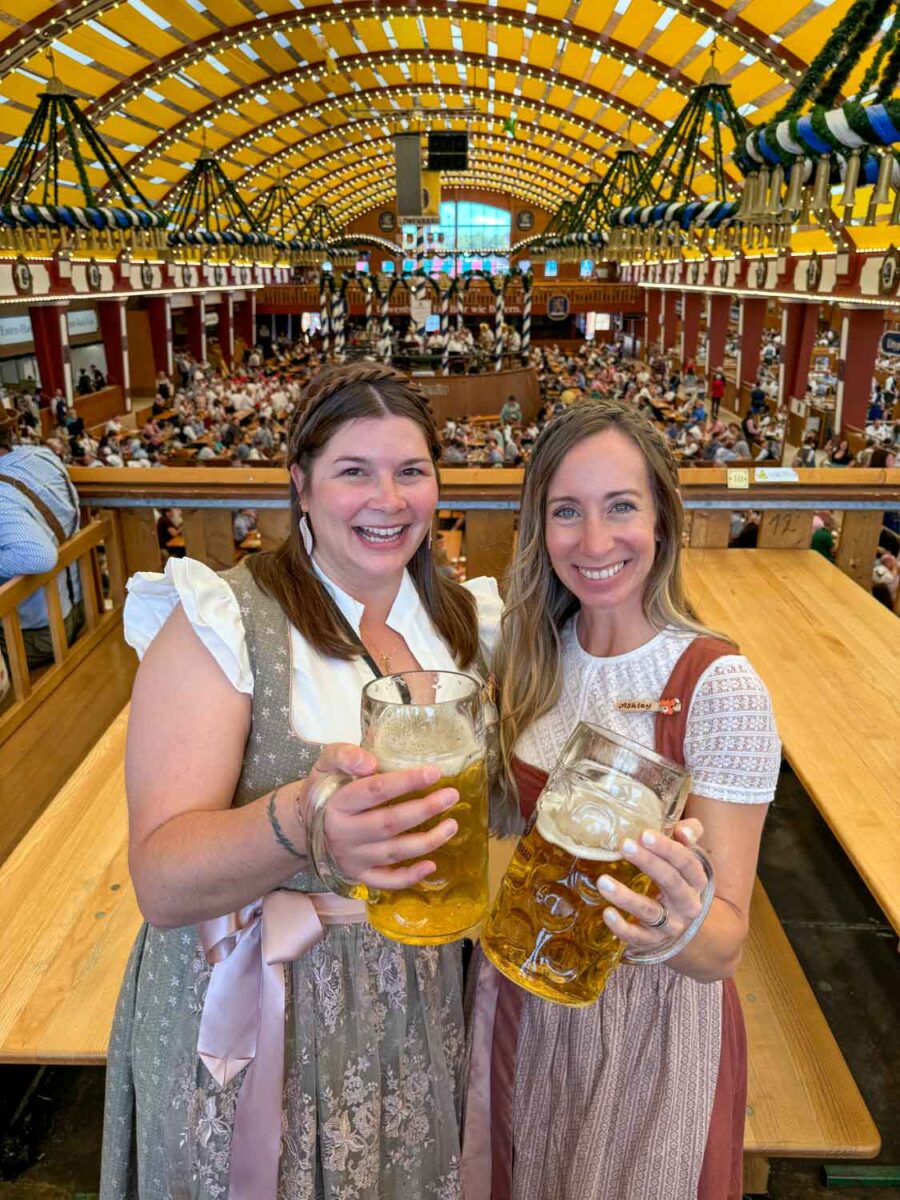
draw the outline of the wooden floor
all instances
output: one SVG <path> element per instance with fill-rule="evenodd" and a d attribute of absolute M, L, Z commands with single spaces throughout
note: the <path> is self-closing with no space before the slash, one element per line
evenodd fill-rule
<path fill-rule="evenodd" d="M 116 624 L 108 635 L 40 707 L 0 748 L 0 863 L 4 860 L 74 771 L 77 766 L 128 701 L 137 664 L 136 654 L 123 640 L 120 624 Z"/>
<path fill-rule="evenodd" d="M 787 760 L 896 931 L 900 933 L 900 792 L 897 773 L 900 760 L 900 628 L 897 617 L 816 552 L 791 550 L 691 550 L 685 556 L 687 591 L 704 622 L 734 637 L 769 689 Z"/>

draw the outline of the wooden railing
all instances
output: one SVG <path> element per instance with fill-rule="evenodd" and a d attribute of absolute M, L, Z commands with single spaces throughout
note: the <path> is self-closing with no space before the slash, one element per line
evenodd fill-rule
<path fill-rule="evenodd" d="M 72 469 L 71 474 L 83 502 L 91 512 L 114 511 L 123 550 L 125 572 L 161 569 L 162 562 L 156 536 L 154 508 L 177 505 L 183 509 L 186 552 L 221 570 L 235 561 L 231 512 L 244 508 L 256 508 L 263 549 L 274 548 L 289 532 L 288 477 L 284 469 L 212 468 L 120 469 Z M 884 511 L 900 509 L 900 469 L 830 469 L 798 470 L 796 482 L 756 483 L 752 469 L 749 490 L 729 489 L 726 469 L 689 469 L 680 471 L 681 492 L 688 515 L 688 543 L 694 547 L 727 548 L 733 511 L 761 511 L 759 547 L 804 550 L 810 545 L 815 510 L 832 510 L 841 524 L 836 561 L 839 568 L 870 590 L 872 567 L 881 532 Z M 523 478 L 522 469 L 452 468 L 442 471 L 441 507 L 466 512 L 466 555 L 468 576 L 503 574 L 510 557 Z"/>
<path fill-rule="evenodd" d="M 105 515 L 94 519 L 60 546 L 58 561 L 53 570 L 40 575 L 20 576 L 0 585 L 0 622 L 3 627 L 12 688 L 0 712 L 0 743 L 7 738 L 68 675 L 120 618 L 124 598 L 125 568 L 115 517 Z M 24 639 L 17 610 L 19 605 L 42 590 L 46 600 L 53 653 L 53 663 L 33 672 L 29 670 Z M 68 644 L 58 584 L 59 575 L 71 566 L 78 570 L 85 616 L 83 629 L 72 645 Z M 101 566 L 101 549 L 105 554 L 107 585 L 104 589 Z"/>

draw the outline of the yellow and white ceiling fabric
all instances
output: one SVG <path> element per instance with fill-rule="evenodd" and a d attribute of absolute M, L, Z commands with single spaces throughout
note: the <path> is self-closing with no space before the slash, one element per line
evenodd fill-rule
<path fill-rule="evenodd" d="M 338 225 L 394 198 L 392 134 L 409 128 L 470 130 L 469 170 L 444 177 L 444 184 L 491 188 L 551 210 L 576 197 L 627 139 L 650 153 L 709 66 L 712 48 L 739 111 L 754 125 L 777 113 L 851 0 L 697 0 L 502 0 L 480 4 L 463 0 L 347 0 L 343 3 L 285 0 L 18 0 L 0 13 L 0 168 L 9 161 L 52 71 L 47 51 L 53 49 L 56 72 L 150 202 L 168 207 L 206 144 L 249 205 L 282 178 L 305 204 L 324 202 Z M 854 95 L 871 57 L 870 48 L 845 84 L 846 96 Z M 699 173 L 693 180 L 698 199 L 709 197 L 713 178 Z M 60 174 L 73 185 L 71 203 L 79 203 L 75 168 L 64 165 Z M 103 187 L 105 173 L 86 163 L 92 186 Z M 731 163 L 736 193 L 740 174 Z"/>

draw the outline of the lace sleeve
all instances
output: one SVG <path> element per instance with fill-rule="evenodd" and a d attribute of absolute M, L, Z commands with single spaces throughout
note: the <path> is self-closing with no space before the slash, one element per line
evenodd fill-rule
<path fill-rule="evenodd" d="M 770 803 L 774 797 L 781 757 L 781 746 L 767 689 L 745 657 L 729 655 L 716 660 L 703 675 L 697 685 L 688 718 L 684 746 L 686 764 L 693 777 L 692 791 L 696 794 L 735 803 Z"/>

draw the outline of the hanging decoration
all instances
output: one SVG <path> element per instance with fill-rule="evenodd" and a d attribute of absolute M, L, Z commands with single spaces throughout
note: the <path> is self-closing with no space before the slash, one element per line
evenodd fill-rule
<path fill-rule="evenodd" d="M 272 248 L 273 238 L 263 230 L 232 182 L 225 174 L 211 149 L 204 145 L 199 157 L 186 178 L 172 211 L 172 223 L 175 228 L 169 235 L 169 244 L 174 247 Z"/>
<path fill-rule="evenodd" d="M 256 221 L 261 230 L 269 234 L 279 248 L 287 248 L 295 239 L 306 218 L 303 206 L 300 202 L 298 195 L 287 186 L 283 179 L 279 177 L 274 185 L 259 196 L 252 209 Z"/>
<path fill-rule="evenodd" d="M 900 142 L 900 100 L 893 97 L 900 75 L 900 0 L 855 0 L 813 61 L 800 84 L 771 121 L 745 135 L 738 144 L 734 159 L 747 177 L 740 212 L 742 220 L 758 221 L 775 217 L 807 223 L 811 212 L 841 238 L 832 210 L 832 187 L 843 185 L 840 199 L 845 227 L 853 222 L 857 188 L 872 185 L 873 189 L 862 219 L 867 224 L 875 223 L 880 205 L 892 204 L 890 222 L 900 219 L 900 153 L 890 148 Z M 855 99 L 838 104 L 844 84 L 874 40 L 877 46 Z"/>
<path fill-rule="evenodd" d="M 540 254 L 560 250 L 576 250 L 605 245 L 607 240 L 606 229 L 611 211 L 627 202 L 639 186 L 640 176 L 640 161 L 637 149 L 630 140 L 626 140 L 601 178 L 587 184 L 577 200 L 563 202 L 542 234 L 531 240 L 534 254 Z"/>
<path fill-rule="evenodd" d="M 0 228 L 53 230 L 64 236 L 73 235 L 66 241 L 76 249 L 80 241 L 102 233 L 114 236 L 130 246 L 142 243 L 136 232 L 161 230 L 167 220 L 166 214 L 154 210 L 126 169 L 117 160 L 78 105 L 73 95 L 55 74 L 53 55 L 50 51 L 51 76 L 44 91 L 39 94 L 37 107 L 0 177 Z M 90 171 L 102 170 L 106 187 L 112 190 L 121 204 L 113 206 L 97 204 L 97 196 L 103 185 L 93 186 L 90 175 Z M 65 179 L 65 162 L 73 164 L 78 183 Z M 146 245 L 156 245 L 161 234 L 144 237 Z M 65 195 L 77 195 L 79 203 L 60 202 Z"/>
<path fill-rule="evenodd" d="M 716 41 L 710 50 L 711 64 L 683 109 L 640 170 L 634 189 L 623 205 L 608 212 L 611 256 L 616 257 L 679 254 L 689 244 L 704 253 L 709 244 L 709 232 L 735 220 L 739 204 L 728 199 L 731 183 L 726 168 L 722 131 L 728 129 L 736 143 L 744 138 L 748 126 L 734 104 L 728 83 L 715 67 Z M 696 199 L 695 179 L 703 175 L 712 175 L 713 195 L 705 200 Z M 711 146 L 711 156 L 706 156 L 701 147 L 708 141 Z"/>

